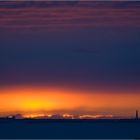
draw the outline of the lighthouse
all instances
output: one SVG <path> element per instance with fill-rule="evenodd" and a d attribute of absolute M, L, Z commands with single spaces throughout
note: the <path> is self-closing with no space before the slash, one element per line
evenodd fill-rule
<path fill-rule="evenodd" d="M 138 112 L 138 110 L 136 110 L 136 115 L 135 119 L 139 119 Z"/>

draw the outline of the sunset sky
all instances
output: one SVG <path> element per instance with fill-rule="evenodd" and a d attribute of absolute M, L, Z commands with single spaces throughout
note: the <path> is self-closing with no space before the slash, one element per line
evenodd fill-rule
<path fill-rule="evenodd" d="M 96 115 L 107 115 L 130 116 L 134 115 L 136 109 L 140 111 L 140 2 L 123 1 L 113 2 L 101 2 L 92 1 L 88 2 L 80 1 L 19 1 L 8 1 L 6 2 L 0 1 L 0 114 L 15 112 L 13 113 L 53 113 L 62 114 L 66 113 L 71 114 Z"/>

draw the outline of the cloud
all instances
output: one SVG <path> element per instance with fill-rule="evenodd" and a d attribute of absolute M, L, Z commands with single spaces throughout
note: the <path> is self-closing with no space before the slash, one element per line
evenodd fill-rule
<path fill-rule="evenodd" d="M 15 29 L 20 30 L 27 29 L 37 29 L 41 30 L 43 29 L 51 31 L 56 30 L 61 30 L 80 29 L 89 28 L 89 29 L 97 27 L 108 27 L 113 26 L 111 27 L 126 26 L 134 26 L 139 27 L 140 23 L 139 14 L 140 10 L 139 5 L 140 7 L 140 2 L 47 2 L 33 2 L 29 2 L 25 1 L 27 2 L 0 2 L 0 28 L 9 29 Z"/>

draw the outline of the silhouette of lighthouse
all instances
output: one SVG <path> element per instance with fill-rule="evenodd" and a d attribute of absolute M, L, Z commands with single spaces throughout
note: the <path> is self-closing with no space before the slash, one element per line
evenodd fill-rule
<path fill-rule="evenodd" d="M 136 110 L 136 115 L 135 119 L 139 119 L 138 112 L 138 110 Z"/>

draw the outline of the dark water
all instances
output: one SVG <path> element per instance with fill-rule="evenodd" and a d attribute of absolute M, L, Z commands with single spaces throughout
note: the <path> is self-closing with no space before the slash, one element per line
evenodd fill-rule
<path fill-rule="evenodd" d="M 32 119 L 26 120 L 20 120 L 0 119 L 0 139 L 4 138 L 9 139 L 9 138 L 16 139 L 40 139 L 44 138 L 53 139 L 87 139 L 91 138 L 104 139 L 102 138 L 108 139 L 112 139 L 110 138 L 117 139 L 136 139 L 140 138 L 140 120 L 30 120 Z"/>

